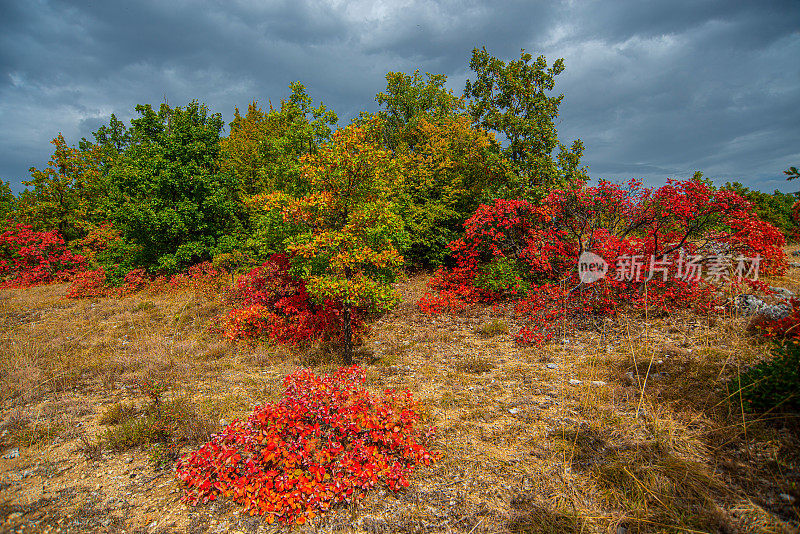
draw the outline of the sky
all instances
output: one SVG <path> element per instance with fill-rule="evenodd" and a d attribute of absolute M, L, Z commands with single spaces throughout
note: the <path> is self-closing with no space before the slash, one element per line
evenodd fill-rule
<path fill-rule="evenodd" d="M 342 127 L 361 111 L 378 111 L 375 95 L 386 88 L 385 73 L 419 71 L 448 75 L 448 87 L 461 96 L 467 79 L 475 79 L 468 66 L 473 48 L 482 48 L 505 61 L 519 59 L 521 48 L 548 61 L 563 58 L 567 69 L 557 77 L 554 94 L 564 93 L 556 128 L 564 145 L 581 138 L 587 148 L 582 161 L 593 179 L 626 180 L 636 177 L 655 187 L 672 178 L 689 178 L 698 169 L 718 185 L 734 180 L 759 191 L 797 191 L 799 183 L 786 181 L 783 170 L 800 164 L 800 5 L 799 1 L 657 0 L 431 2 L 383 1 L 145 0 L 119 2 L 112 0 L 0 0 L 0 177 L 19 192 L 31 166 L 45 167 L 52 151 L 49 141 L 60 132 L 73 145 L 107 122 L 112 113 L 129 124 L 137 104 L 182 106 L 196 99 L 231 122 L 235 106 L 244 110 L 253 99 L 266 106 L 289 96 L 289 82 L 302 81 L 311 97 L 338 112 Z"/>

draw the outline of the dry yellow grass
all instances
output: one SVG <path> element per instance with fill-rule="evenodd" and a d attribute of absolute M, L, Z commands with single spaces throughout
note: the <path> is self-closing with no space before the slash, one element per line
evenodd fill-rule
<path fill-rule="evenodd" d="M 800 444 L 796 422 L 743 416 L 724 385 L 731 376 L 765 356 L 769 346 L 747 334 L 742 319 L 699 317 L 684 313 L 653 317 L 638 313 L 623 315 L 592 330 L 563 329 L 567 341 L 540 348 L 518 346 L 504 329 L 485 326 L 505 324 L 512 334 L 517 326 L 511 316 L 495 317 L 489 308 L 474 308 L 454 317 L 424 317 L 414 304 L 425 289 L 426 275 L 420 273 L 400 282 L 403 304 L 374 324 L 359 354 L 371 388 L 407 387 L 414 393 L 427 424 L 438 426 L 436 445 L 444 454 L 440 463 L 416 471 L 411 487 L 399 495 L 376 489 L 360 504 L 321 516 L 306 530 L 322 532 L 597 532 L 797 532 L 800 491 Z M 147 445 L 124 452 L 92 449 L 106 422 L 131 415 L 119 402 L 143 412 L 156 401 L 187 410 L 185 452 L 222 421 L 247 416 L 255 404 L 279 398 L 282 378 L 300 366 L 313 366 L 320 373 L 336 367 L 335 356 L 318 347 L 298 350 L 261 344 L 231 345 L 206 332 L 209 323 L 224 307 L 195 293 L 139 294 L 119 300 L 67 301 L 63 285 L 0 292 L 0 444 L 5 452 L 16 446 L 21 457 L 0 461 L 0 531 L 25 524 L 25 532 L 81 531 L 276 532 L 280 529 L 237 514 L 235 508 L 223 502 L 193 510 L 177 502 L 177 486 L 169 471 L 154 471 Z M 772 283 L 798 291 L 800 283 L 796 269 Z"/>

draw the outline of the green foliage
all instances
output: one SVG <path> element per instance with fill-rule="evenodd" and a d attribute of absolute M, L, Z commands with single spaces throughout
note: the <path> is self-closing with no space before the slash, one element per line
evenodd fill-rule
<path fill-rule="evenodd" d="M 13 217 L 17 206 L 17 200 L 12 191 L 9 183 L 0 179 L 0 231 L 5 227 L 5 222 L 9 219 Z"/>
<path fill-rule="evenodd" d="M 192 401 L 186 398 L 176 398 L 169 401 L 154 401 L 151 395 L 151 404 L 139 412 L 123 402 L 120 408 L 112 408 L 104 414 L 105 424 L 109 426 L 98 437 L 103 446 L 118 451 L 124 451 L 138 446 L 162 444 L 169 450 L 177 441 L 200 442 L 206 440 L 218 427 L 210 418 L 199 411 Z"/>
<path fill-rule="evenodd" d="M 521 296 L 525 295 L 530 288 L 530 284 L 522 272 L 522 266 L 518 260 L 512 257 L 507 257 L 499 256 L 494 258 L 489 262 L 481 267 L 475 279 L 475 286 L 482 289 L 491 291 L 501 295 L 506 295 L 511 294 Z"/>
<path fill-rule="evenodd" d="M 178 445 L 172 444 L 155 443 L 150 448 L 148 452 L 148 458 L 152 466 L 156 469 L 162 469 L 171 466 L 179 457 Z"/>
<path fill-rule="evenodd" d="M 169 432 L 158 417 L 154 415 L 145 416 L 126 419 L 122 424 L 112 428 L 108 428 L 99 436 L 105 447 L 118 451 L 124 451 L 142 445 L 166 441 L 169 437 Z"/>
<path fill-rule="evenodd" d="M 273 191 L 296 192 L 301 185 L 299 160 L 303 155 L 315 152 L 320 144 L 328 140 L 331 134 L 331 126 L 336 124 L 339 118 L 322 104 L 315 108 L 311 106 L 313 102 L 300 82 L 294 82 L 290 85 L 291 93 L 288 100 L 282 100 L 279 111 L 270 105 L 269 111 L 262 110 L 255 101 L 249 105 L 246 114 L 242 115 L 237 107 L 234 112 L 234 119 L 230 124 L 231 134 L 223 140 L 220 164 L 223 169 L 232 173 L 236 177 L 240 193 L 244 198 Z"/>
<path fill-rule="evenodd" d="M 548 68 L 545 58 L 541 55 L 531 64 L 532 56 L 523 50 L 519 60 L 506 63 L 490 55 L 483 49 L 474 49 L 469 67 L 476 73 L 476 80 L 466 82 L 465 96 L 471 99 L 468 109 L 475 123 L 486 129 L 503 135 L 508 143 L 503 150 L 519 180 L 503 193 L 510 198 L 524 195 L 544 196 L 549 189 L 565 186 L 586 178 L 585 170 L 579 167 L 584 145 L 577 139 L 569 150 L 559 142 L 554 122 L 564 95 L 548 96 L 547 92 L 553 90 L 556 76 L 564 71 L 564 59 L 558 59 Z"/>
<path fill-rule="evenodd" d="M 113 219 L 127 244 L 133 245 L 128 249 L 132 263 L 152 269 L 174 273 L 198 262 L 211 259 L 214 249 L 225 234 L 235 233 L 240 227 L 241 207 L 236 195 L 237 184 L 234 175 L 219 170 L 220 135 L 223 125 L 221 114 L 209 115 L 206 106 L 193 102 L 183 108 L 171 108 L 163 103 L 157 113 L 148 105 L 135 107 L 141 118 L 132 120 L 131 141 L 110 173 L 110 192 L 114 206 Z"/>
<path fill-rule="evenodd" d="M 104 206 L 107 193 L 107 187 L 101 170 L 103 154 L 97 146 L 92 145 L 83 150 L 68 146 L 63 136 L 60 134 L 50 142 L 56 147 L 45 169 L 30 168 L 31 180 L 22 182 L 29 188 L 20 195 L 18 208 L 21 220 L 30 224 L 37 230 L 46 231 L 56 229 L 68 241 L 86 235 L 93 224 L 100 224 L 105 218 Z"/>
<path fill-rule="evenodd" d="M 315 108 L 302 83 L 296 82 L 290 84 L 291 93 L 288 99 L 281 101 L 280 109 L 273 108 L 271 103 L 268 111 L 262 110 L 254 100 L 243 116 L 237 108 L 230 126 L 231 134 L 221 141 L 220 165 L 223 170 L 236 178 L 239 199 L 247 206 L 253 207 L 251 200 L 254 196 L 280 191 L 292 194 L 304 194 L 304 182 L 301 178 L 301 157 L 317 151 L 320 145 L 330 139 L 332 126 L 338 121 L 336 114 L 321 104 Z M 257 205 L 255 209 L 248 209 L 244 227 L 235 236 L 231 236 L 228 246 L 217 247 L 217 254 L 238 250 L 246 253 L 255 263 L 261 263 L 273 254 L 284 251 L 284 241 L 297 233 L 296 227 L 286 222 L 279 212 L 262 210 Z"/>
<path fill-rule="evenodd" d="M 390 72 L 386 74 L 387 85 L 386 92 L 377 93 L 375 99 L 383 109 L 378 115 L 383 123 L 383 141 L 390 150 L 396 150 L 402 143 L 413 149 L 417 143 L 414 127 L 421 118 L 433 123 L 438 123 L 461 113 L 464 108 L 463 100 L 456 97 L 445 86 L 447 77 L 442 74 L 434 74 L 426 73 L 427 80 L 425 82 L 417 69 L 413 75 L 397 72 Z"/>
<path fill-rule="evenodd" d="M 387 91 L 377 94 L 376 99 L 383 109 L 378 115 L 381 122 L 381 137 L 383 145 L 392 152 L 395 160 L 402 168 L 403 180 L 396 183 L 392 193 L 411 240 L 407 249 L 403 250 L 407 263 L 428 266 L 441 264 L 447 254 L 447 244 L 461 234 L 464 222 L 477 207 L 493 183 L 502 183 L 505 173 L 499 153 L 491 135 L 471 125 L 471 120 L 464 112 L 464 102 L 445 89 L 446 76 L 427 74 L 425 79 L 416 71 L 411 75 L 394 72 L 387 73 Z"/>
<path fill-rule="evenodd" d="M 284 218 L 279 208 L 266 210 L 260 209 L 251 210 L 250 217 L 251 232 L 246 236 L 242 249 L 257 263 L 262 263 L 272 255 L 285 251 L 285 242 L 300 233 L 300 227 L 291 221 Z"/>
<path fill-rule="evenodd" d="M 731 381 L 729 388 L 732 392 L 731 401 L 738 404 L 740 396 L 745 411 L 758 412 L 774 411 L 796 413 L 800 411 L 800 345 L 795 343 L 788 343 L 777 348 L 774 358 L 759 363 Z"/>

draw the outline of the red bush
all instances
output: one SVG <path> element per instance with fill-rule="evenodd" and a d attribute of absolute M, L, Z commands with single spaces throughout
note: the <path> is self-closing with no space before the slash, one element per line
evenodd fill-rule
<path fill-rule="evenodd" d="M 409 485 L 408 478 L 417 464 L 429 465 L 438 456 L 421 443 L 422 436 L 417 426 L 420 419 L 410 392 L 387 390 L 382 397 L 374 397 L 363 388 L 365 378 L 362 368 L 341 368 L 331 376 L 316 377 L 311 370 L 300 370 L 286 377 L 284 397 L 278 402 L 258 406 L 247 421 L 234 421 L 198 450 L 182 457 L 177 464 L 176 475 L 183 487 L 182 501 L 194 505 L 225 496 L 242 505 L 249 514 L 265 515 L 269 523 L 275 521 L 302 523 L 338 503 L 349 502 L 364 495 L 365 491 L 381 483 L 396 491 Z"/>
<path fill-rule="evenodd" d="M 515 313 L 526 318 L 527 325 L 518 334 L 519 341 L 541 343 L 553 338 L 553 323 L 588 315 L 607 315 L 623 304 L 669 312 L 681 306 L 709 312 L 723 304 L 716 290 L 721 284 L 759 283 L 744 280 L 746 258 L 759 258 L 761 274 L 781 274 L 786 268 L 782 234 L 771 224 L 758 220 L 749 203 L 731 191 L 716 191 L 700 181 L 672 182 L 656 190 L 642 188 L 640 182 L 632 181 L 624 186 L 603 181 L 596 187 L 580 186 L 572 190 L 555 190 L 537 207 L 524 200 L 500 200 L 481 206 L 465 224 L 465 236 L 449 245 L 457 266 L 436 273 L 419 304 L 423 312 L 433 314 L 461 308 L 471 302 L 497 302 L 513 300 Z M 590 283 L 581 283 L 577 260 L 585 252 L 593 252 L 610 266 L 604 279 Z M 699 257 L 705 263 L 697 268 L 692 262 Z M 685 276 L 692 268 L 697 276 Z M 705 265 L 707 277 L 699 276 Z M 681 269 L 684 276 L 678 277 L 675 269 Z"/>
<path fill-rule="evenodd" d="M 67 249 L 63 237 L 55 230 L 44 232 L 33 231 L 30 225 L 16 224 L 0 234 L 0 276 L 3 280 L 0 287 L 28 287 L 45 284 L 68 281 L 85 268 L 85 258 Z"/>
<path fill-rule="evenodd" d="M 102 267 L 95 270 L 89 271 L 84 271 L 76 275 L 67 293 L 67 297 L 72 299 L 104 297 L 109 295 L 111 290 L 106 284 L 106 275 L 105 271 Z"/>
<path fill-rule="evenodd" d="M 149 276 L 144 268 L 139 268 L 130 271 L 124 278 L 124 282 L 120 292 L 123 294 L 130 294 L 135 293 L 147 287 L 151 281 Z"/>
<path fill-rule="evenodd" d="M 800 298 L 793 298 L 788 301 L 791 308 L 790 313 L 785 317 L 781 319 L 770 319 L 766 317 L 759 317 L 752 325 L 753 329 L 764 337 L 790 341 L 800 345 Z"/>
<path fill-rule="evenodd" d="M 223 328 L 223 335 L 230 340 L 251 339 L 264 336 L 281 343 L 295 344 L 318 340 L 340 343 L 345 330 L 341 307 L 329 301 L 317 304 L 312 301 L 302 280 L 294 278 L 289 272 L 290 262 L 284 254 L 275 254 L 266 262 L 238 280 L 236 288 L 228 297 L 236 307 L 231 311 Z M 356 338 L 364 331 L 363 310 L 353 309 L 352 314 L 352 329 Z"/>
<path fill-rule="evenodd" d="M 102 267 L 92 271 L 87 271 L 75 277 L 67 296 L 71 298 L 81 298 L 107 296 L 120 296 L 129 295 L 144 290 L 156 293 L 160 292 L 190 289 L 202 294 L 207 298 L 215 298 L 218 291 L 220 272 L 213 268 L 210 262 L 204 262 L 191 267 L 186 273 L 180 273 L 168 278 L 161 276 L 153 277 L 143 268 L 133 269 L 125 275 L 122 286 L 116 287 L 107 285 L 107 277 L 105 271 Z"/>

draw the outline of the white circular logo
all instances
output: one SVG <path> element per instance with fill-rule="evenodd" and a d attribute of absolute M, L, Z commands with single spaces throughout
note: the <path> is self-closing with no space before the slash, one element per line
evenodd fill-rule
<path fill-rule="evenodd" d="M 603 258 L 596 254 L 585 250 L 580 256 L 578 262 L 578 268 L 579 278 L 582 283 L 590 284 L 605 277 L 608 271 L 608 264 Z"/>

